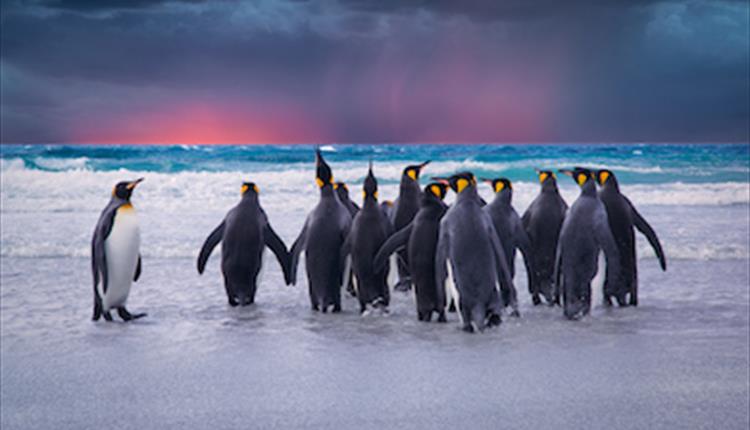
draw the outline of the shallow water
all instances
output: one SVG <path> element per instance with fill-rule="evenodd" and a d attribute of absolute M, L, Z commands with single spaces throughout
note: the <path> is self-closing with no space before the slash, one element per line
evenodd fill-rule
<path fill-rule="evenodd" d="M 230 147 L 219 161 L 184 154 L 209 149 L 144 148 L 133 153 L 117 148 L 28 148 L 29 155 L 3 151 L 0 221 L 0 426 L 3 430 L 21 428 L 86 428 L 105 425 L 139 428 L 469 428 L 748 428 L 749 298 L 748 287 L 750 192 L 746 178 L 750 161 L 736 157 L 747 147 L 722 151 L 642 146 L 611 154 L 602 148 L 575 148 L 547 155 L 541 150 L 511 148 L 485 158 L 455 150 L 432 165 L 431 175 L 464 168 L 483 169 L 490 174 L 527 175 L 531 165 L 546 156 L 604 160 L 627 169 L 623 189 L 659 234 L 668 259 L 668 272 L 662 272 L 644 237 L 638 236 L 641 307 L 622 309 L 594 308 L 592 315 L 579 322 L 564 321 L 560 308 L 531 307 L 521 263 L 516 278 L 521 300 L 521 319 L 505 317 L 502 326 L 474 336 L 461 332 L 454 313 L 447 324 L 417 322 L 412 295 L 395 292 L 390 314 L 358 316 L 356 300 L 347 298 L 341 315 L 311 313 L 302 263 L 297 287 L 286 287 L 272 254 L 266 254 L 264 276 L 254 306 L 238 309 L 227 306 L 216 251 L 202 277 L 195 271 L 195 257 L 203 240 L 237 198 L 241 179 L 255 179 L 261 186 L 261 200 L 277 232 L 289 246 L 316 199 L 308 149 L 274 149 L 220 171 L 220 163 L 239 155 Z M 91 322 L 91 278 L 87 242 L 114 181 L 146 175 L 133 200 L 142 224 L 144 270 L 129 299 L 129 310 L 150 315 L 131 324 Z M 419 161 L 423 156 L 412 147 L 371 147 L 366 151 L 354 147 L 330 154 L 336 177 L 356 181 L 364 173 L 364 160 L 377 148 L 389 159 L 375 165 L 384 185 L 380 196 L 394 198 L 399 170 L 408 160 Z M 514 203 L 520 213 L 538 191 L 531 174 L 516 181 Z M 562 193 L 570 204 L 577 194 L 574 184 L 561 181 Z M 497 160 L 516 157 L 507 165 Z"/>
<path fill-rule="evenodd" d="M 91 323 L 87 259 L 38 259 L 16 258 L 2 260 L 2 428 L 80 428 L 111 422 L 136 427 L 291 428 L 335 426 L 369 428 L 496 428 L 502 424 L 514 428 L 566 427 L 669 428 L 746 428 L 748 421 L 748 309 L 748 266 L 742 261 L 675 262 L 666 274 L 658 270 L 655 260 L 642 265 L 642 307 L 610 310 L 597 305 L 591 316 L 579 322 L 564 321 L 558 308 L 530 307 L 528 295 L 522 292 L 522 319 L 506 318 L 502 326 L 479 335 L 461 333 L 454 313 L 447 324 L 421 323 L 414 317 L 412 296 L 396 293 L 390 315 L 358 316 L 354 299 L 345 299 L 343 315 L 311 313 L 304 286 L 282 287 L 279 269 L 270 264 L 255 306 L 237 310 L 226 305 L 216 261 L 201 278 L 194 273 L 192 259 L 161 259 L 148 261 L 130 299 L 130 309 L 149 312 L 148 318 L 132 323 Z"/>

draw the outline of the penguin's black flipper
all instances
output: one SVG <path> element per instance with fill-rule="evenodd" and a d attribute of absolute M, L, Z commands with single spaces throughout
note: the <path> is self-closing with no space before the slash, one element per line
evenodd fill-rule
<path fill-rule="evenodd" d="M 413 223 L 409 223 L 408 225 L 392 235 L 385 241 L 376 254 L 373 263 L 373 267 L 376 272 L 379 272 L 385 265 L 390 255 L 404 247 L 408 244 L 408 240 L 411 234 Z"/>
<path fill-rule="evenodd" d="M 290 253 L 290 262 L 288 279 L 289 281 L 289 285 L 296 285 L 297 268 L 299 261 L 299 257 L 301 253 L 304 249 L 306 244 L 307 236 L 307 220 L 302 230 L 297 238 L 293 244 Z"/>
<path fill-rule="evenodd" d="M 286 284 L 290 285 L 289 276 L 291 260 L 290 255 L 285 245 L 272 228 L 267 222 L 263 232 L 264 242 L 266 246 L 268 246 L 275 255 L 283 271 Z"/>
<path fill-rule="evenodd" d="M 199 274 L 202 274 L 205 269 L 205 266 L 210 255 L 213 250 L 216 246 L 222 239 L 224 230 L 225 223 L 223 220 L 222 223 L 214 229 L 214 230 L 208 237 L 204 243 L 201 249 L 197 262 L 197 269 Z"/>
<path fill-rule="evenodd" d="M 666 272 L 666 261 L 664 253 L 659 240 L 654 230 L 642 216 L 638 212 L 630 201 L 626 197 L 626 200 L 630 207 L 632 212 L 635 227 L 643 234 L 645 235 L 655 252 L 659 260 L 662 270 Z"/>
<path fill-rule="evenodd" d="M 94 232 L 92 240 L 92 270 L 94 285 L 94 296 L 98 297 L 97 285 L 102 281 L 103 292 L 106 293 L 108 284 L 107 267 L 104 243 L 111 231 L 113 225 L 116 212 L 119 205 L 110 203 L 102 212 Z"/>
<path fill-rule="evenodd" d="M 608 291 L 605 291 L 605 300 L 607 295 L 612 295 L 620 302 L 625 293 L 625 281 L 622 277 L 621 273 L 621 260 L 620 253 L 608 222 L 603 205 L 600 208 L 602 215 L 599 216 L 599 222 L 594 223 L 594 233 L 599 244 L 604 252 L 606 261 L 606 285 Z"/>
<path fill-rule="evenodd" d="M 141 255 L 139 254 L 138 256 L 137 265 L 136 267 L 134 276 L 133 281 L 138 281 L 139 278 L 141 274 L 141 270 L 142 266 L 141 261 Z"/>
<path fill-rule="evenodd" d="M 518 312 L 517 297 L 510 273 L 505 253 L 500 242 L 496 231 L 491 221 L 489 221 L 487 233 L 494 251 L 498 280 L 503 299 L 503 306 L 511 306 L 514 312 L 514 314 Z"/>
<path fill-rule="evenodd" d="M 516 218 L 517 220 L 515 228 L 514 237 L 516 245 L 522 254 L 527 274 L 527 283 L 528 289 L 531 294 L 535 294 L 534 285 L 536 285 L 533 256 L 533 252 L 530 240 L 520 220 Z"/>
<path fill-rule="evenodd" d="M 435 282 L 438 289 L 442 288 L 444 290 L 447 288 L 446 281 L 448 274 L 446 265 L 448 261 L 449 236 L 441 221 L 441 227 L 439 233 L 435 256 Z M 451 304 L 454 304 L 454 300 L 451 300 Z M 447 291 L 445 296 L 448 296 Z"/>

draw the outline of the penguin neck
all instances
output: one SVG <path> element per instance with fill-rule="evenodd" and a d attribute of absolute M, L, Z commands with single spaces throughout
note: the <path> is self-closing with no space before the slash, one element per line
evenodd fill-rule
<path fill-rule="evenodd" d="M 338 200 L 337 194 L 335 192 L 332 185 L 328 184 L 327 184 L 320 188 L 320 194 L 321 198 L 333 198 Z"/>
<path fill-rule="evenodd" d="M 581 187 L 581 195 L 584 196 L 596 196 L 596 186 L 595 186 L 593 181 L 591 180 L 587 180 Z"/>
<path fill-rule="evenodd" d="M 369 195 L 364 198 L 363 205 L 363 209 L 378 209 L 379 211 L 379 206 L 378 202 L 376 198 L 370 195 Z"/>
<path fill-rule="evenodd" d="M 602 192 L 607 193 L 620 193 L 619 186 L 619 184 L 613 179 L 611 178 L 607 181 L 605 186 L 601 188 Z"/>
<path fill-rule="evenodd" d="M 425 208 L 440 208 L 444 202 L 431 194 L 423 193 L 420 200 L 420 207 Z"/>
<path fill-rule="evenodd" d="M 548 179 L 548 180 L 543 183 L 541 187 L 541 192 L 544 193 L 559 194 L 559 191 L 556 182 L 553 180 Z"/>
<path fill-rule="evenodd" d="M 258 196 L 256 193 L 252 192 L 247 192 L 242 195 L 241 202 L 243 204 L 253 204 L 258 202 Z"/>
<path fill-rule="evenodd" d="M 473 186 L 469 186 L 459 193 L 458 194 L 456 200 L 457 203 L 465 201 L 479 201 L 479 196 L 476 187 L 472 185 Z"/>
<path fill-rule="evenodd" d="M 493 205 L 500 205 L 507 206 L 511 205 L 512 196 L 512 192 L 508 190 L 504 190 L 495 194 L 493 201 Z"/>
<path fill-rule="evenodd" d="M 403 175 L 401 179 L 399 190 L 399 197 L 412 196 L 418 195 L 420 191 L 418 182 L 405 175 Z"/>
<path fill-rule="evenodd" d="M 132 205 L 132 204 L 129 198 L 123 198 L 116 196 L 113 195 L 110 201 L 112 205 L 113 204 L 114 204 L 118 206 L 123 205 Z"/>

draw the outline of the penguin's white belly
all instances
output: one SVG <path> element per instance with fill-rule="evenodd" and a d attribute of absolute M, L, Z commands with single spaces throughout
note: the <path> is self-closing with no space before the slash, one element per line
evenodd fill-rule
<path fill-rule="evenodd" d="M 101 284 L 98 288 L 102 299 L 104 311 L 125 305 L 134 277 L 138 259 L 140 242 L 140 233 L 135 210 L 131 208 L 123 207 L 118 210 L 114 220 L 112 229 L 108 237 L 105 241 L 105 252 L 108 275 L 107 292 L 103 294 Z"/>

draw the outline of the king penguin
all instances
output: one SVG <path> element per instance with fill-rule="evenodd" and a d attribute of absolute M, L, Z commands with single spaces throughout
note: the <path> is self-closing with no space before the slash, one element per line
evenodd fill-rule
<path fill-rule="evenodd" d="M 503 248 L 512 280 L 515 275 L 515 262 L 516 248 L 521 251 L 527 274 L 527 285 L 530 291 L 534 284 L 533 257 L 530 241 L 519 216 L 512 205 L 513 187 L 511 181 L 506 178 L 482 179 L 491 186 L 495 194 L 494 200 L 483 208 L 489 215 L 497 232 L 500 243 Z M 506 303 L 510 302 L 510 297 L 502 297 Z"/>
<path fill-rule="evenodd" d="M 537 170 L 540 187 L 540 193 L 532 202 L 522 216 L 522 223 L 531 243 L 531 252 L 533 264 L 534 278 L 529 288 L 533 303 L 537 305 L 541 303 L 540 295 L 544 297 L 548 304 L 552 305 L 554 301 L 553 295 L 555 254 L 557 248 L 559 235 L 568 207 L 559 192 L 555 174 L 548 170 Z"/>
<path fill-rule="evenodd" d="M 381 247 L 375 257 L 374 265 L 376 269 L 384 267 L 390 255 L 404 247 L 408 253 L 408 268 L 414 286 L 418 321 L 430 322 L 433 314 L 437 314 L 437 322 L 446 322 L 445 310 L 446 306 L 446 289 L 444 285 L 437 285 L 435 278 L 435 257 L 441 219 L 447 210 L 447 206 L 443 201 L 447 192 L 447 185 L 439 182 L 434 182 L 426 185 L 420 199 L 420 208 L 411 223 L 391 236 Z"/>
<path fill-rule="evenodd" d="M 431 162 L 429 160 L 420 164 L 407 166 L 403 171 L 400 182 L 399 193 L 392 210 L 392 222 L 394 230 L 398 231 L 411 222 L 419 208 L 419 195 L 420 197 L 419 176 L 423 168 Z M 398 280 L 394 289 L 398 291 L 409 291 L 411 284 L 408 271 L 408 256 L 406 250 L 399 252 L 398 269 Z"/>
<path fill-rule="evenodd" d="M 390 297 L 387 281 L 388 269 L 383 267 L 377 269 L 373 263 L 374 255 L 392 233 L 392 226 L 383 213 L 378 203 L 378 190 L 377 183 L 371 163 L 363 185 L 363 205 L 353 220 L 351 229 L 343 247 L 342 259 L 351 254 L 351 263 L 357 291 L 356 295 L 360 303 L 360 312 L 364 313 L 369 306 L 386 310 L 389 303 Z"/>
<path fill-rule="evenodd" d="M 356 203 L 352 201 L 349 195 L 348 186 L 343 182 L 334 182 L 334 188 L 337 194 L 339 199 L 344 205 L 350 213 L 353 219 L 357 213 L 360 209 Z"/>
<path fill-rule="evenodd" d="M 556 294 L 562 294 L 564 314 L 568 319 L 576 319 L 589 313 L 591 306 L 591 282 L 597 273 L 599 251 L 603 250 L 606 258 L 607 266 L 607 275 L 611 282 L 606 287 L 604 293 L 605 302 L 610 302 L 613 296 L 621 303 L 623 299 L 622 283 L 618 279 L 620 272 L 620 261 L 618 249 L 609 226 L 606 209 L 597 195 L 595 182 L 591 170 L 577 167 L 572 170 L 561 169 L 560 172 L 572 177 L 581 189 L 580 195 L 572 205 L 563 223 L 556 253 L 554 274 Z"/>
<path fill-rule="evenodd" d="M 257 279 L 262 267 L 263 253 L 266 246 L 274 253 L 281 267 L 288 285 L 288 278 L 290 259 L 286 246 L 271 227 L 266 214 L 259 203 L 259 189 L 254 182 L 244 182 L 241 187 L 241 201 L 227 213 L 224 219 L 210 234 L 201 248 L 197 262 L 198 273 L 202 274 L 209 256 L 218 243 L 222 241 L 222 261 L 221 265 L 228 302 L 232 306 L 254 304 L 257 287 Z"/>
<path fill-rule="evenodd" d="M 304 252 L 311 306 L 313 310 L 327 312 L 330 306 L 334 312 L 341 312 L 341 287 L 344 275 L 348 270 L 343 263 L 344 259 L 341 256 L 343 244 L 349 234 L 352 218 L 349 211 L 339 200 L 333 186 L 334 180 L 332 172 L 319 150 L 316 150 L 316 181 L 320 194 L 320 200 L 308 216 L 300 233 L 292 247 L 289 280 L 292 284 L 296 284 L 296 273 L 300 255 Z"/>
<path fill-rule="evenodd" d="M 599 197 L 606 208 L 609 225 L 619 250 L 622 270 L 621 279 L 625 284 L 625 288 L 628 292 L 630 305 L 637 306 L 638 299 L 637 258 L 636 253 L 634 227 L 645 235 L 657 255 L 662 270 L 666 272 L 666 260 L 659 240 L 654 230 L 639 213 L 627 197 L 620 192 L 617 177 L 609 170 L 603 169 L 596 172 L 597 181 L 600 185 Z M 609 281 L 605 279 L 605 286 Z"/>
<path fill-rule="evenodd" d="M 457 195 L 455 202 L 447 211 L 441 221 L 435 260 L 436 281 L 437 285 L 444 285 L 448 275 L 446 263 L 449 265 L 458 297 L 454 297 L 458 307 L 465 331 L 472 332 L 476 329 L 482 331 L 486 326 L 499 325 L 501 320 L 501 312 L 504 305 L 497 288 L 498 282 L 502 291 L 507 291 L 507 297 L 515 298 L 506 259 L 489 215 L 482 209 L 474 175 L 468 172 L 454 174 L 447 180 L 451 188 Z M 517 314 L 517 302 L 510 303 Z"/>
<path fill-rule="evenodd" d="M 92 319 L 96 321 L 102 316 L 108 321 L 112 321 L 111 310 L 116 309 L 119 315 L 125 322 L 146 316 L 146 313 L 131 314 L 125 306 L 133 281 L 137 281 L 141 274 L 140 233 L 136 212 L 130 201 L 134 188 L 144 179 L 140 178 L 134 181 L 118 183 L 113 189 L 111 199 L 102 212 L 94 231 L 92 242 L 92 261 L 94 306 Z"/>

